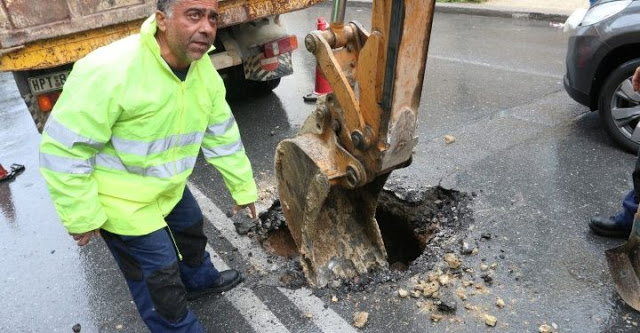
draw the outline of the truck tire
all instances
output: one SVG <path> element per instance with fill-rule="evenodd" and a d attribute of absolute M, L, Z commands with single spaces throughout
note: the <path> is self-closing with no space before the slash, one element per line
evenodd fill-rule
<path fill-rule="evenodd" d="M 254 96 L 258 96 L 268 94 L 280 84 L 281 78 L 277 78 L 272 80 L 264 81 L 259 81 L 245 80 L 245 85 L 250 91 Z"/>
<path fill-rule="evenodd" d="M 640 128 L 636 131 L 636 127 L 640 121 L 640 110 L 633 112 L 632 108 L 640 106 L 640 94 L 632 92 L 631 83 L 631 78 L 635 70 L 640 64 L 640 57 L 624 63 L 616 68 L 610 73 L 600 91 L 598 105 L 600 119 L 606 130 L 612 139 L 622 148 L 627 151 L 636 154 L 640 145 Z M 621 113 L 627 113 L 623 118 Z"/>
<path fill-rule="evenodd" d="M 265 81 L 258 81 L 248 80 L 244 77 L 244 73 L 242 65 L 219 70 L 219 72 L 224 81 L 227 92 L 227 97 L 232 100 L 249 97 L 257 97 L 265 95 L 269 93 L 279 85 L 281 78 Z"/>

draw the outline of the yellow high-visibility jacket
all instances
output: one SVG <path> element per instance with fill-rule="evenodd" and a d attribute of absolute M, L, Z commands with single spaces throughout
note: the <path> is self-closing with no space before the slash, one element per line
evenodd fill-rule
<path fill-rule="evenodd" d="M 140 34 L 131 36 L 96 50 L 77 62 L 68 79 L 43 132 L 40 150 L 40 170 L 46 181 L 57 211 L 69 233 L 81 233 L 100 228 L 120 235 L 144 235 L 166 226 L 165 218 L 181 198 L 188 177 L 192 172 L 200 148 L 207 161 L 219 170 L 235 202 L 241 205 L 254 202 L 257 198 L 257 190 L 251 166 L 244 149 L 236 122 L 226 101 L 224 84 L 207 55 L 191 64 L 185 82 L 178 79 L 161 57 L 159 47 L 154 37 L 156 30 L 155 15 L 144 21 Z"/>

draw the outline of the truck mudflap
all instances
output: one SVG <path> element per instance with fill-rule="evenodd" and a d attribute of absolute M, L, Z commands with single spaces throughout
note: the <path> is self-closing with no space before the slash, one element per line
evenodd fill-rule
<path fill-rule="evenodd" d="M 260 81 L 267 81 L 282 77 L 293 73 L 292 56 L 290 52 L 269 58 L 264 58 L 263 53 L 252 57 L 245 58 L 244 69 L 244 75 L 247 80 Z"/>

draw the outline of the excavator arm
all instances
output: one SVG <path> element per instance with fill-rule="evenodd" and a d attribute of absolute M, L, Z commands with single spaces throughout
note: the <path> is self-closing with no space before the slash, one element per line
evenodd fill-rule
<path fill-rule="evenodd" d="M 318 102 L 315 110 L 305 122 L 296 137 L 280 142 L 277 149 L 275 166 L 281 203 L 292 236 L 300 251 L 302 264 L 306 277 L 312 285 L 323 286 L 335 278 L 350 278 L 387 265 L 385 248 L 375 217 L 377 200 L 387 178 L 393 170 L 409 165 L 417 139 L 415 134 L 435 0 L 373 0 L 371 32 L 355 21 L 344 25 L 345 1 L 334 0 L 334 16 L 329 30 L 311 32 L 305 39 L 305 47 L 315 55 L 321 70 L 329 82 L 333 92 Z"/>

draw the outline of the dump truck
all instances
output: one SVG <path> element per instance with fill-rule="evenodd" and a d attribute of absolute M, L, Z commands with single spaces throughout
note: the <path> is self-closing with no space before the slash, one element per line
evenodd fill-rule
<path fill-rule="evenodd" d="M 305 39 L 305 46 L 316 57 L 321 71 L 329 82 L 333 92 L 318 101 L 315 111 L 309 116 L 295 137 L 281 141 L 276 149 L 275 168 L 281 205 L 290 231 L 301 255 L 301 263 L 309 284 L 320 287 L 335 279 L 348 279 L 388 265 L 386 249 L 375 216 L 377 201 L 387 179 L 392 171 L 409 165 L 417 141 L 416 132 L 419 106 L 434 10 L 435 0 L 372 0 L 371 31 L 366 30 L 359 22 L 344 23 L 346 0 L 334 0 L 333 16 L 329 31 L 312 31 Z"/>
<path fill-rule="evenodd" d="M 76 1 L 72 0 L 26 1 L 0 0 L 0 71 L 10 71 L 39 131 L 41 131 L 62 90 L 65 81 L 75 62 L 93 50 L 139 31 L 142 22 L 156 10 L 156 0 L 92 0 Z M 293 72 L 291 52 L 298 47 L 296 36 L 288 34 L 281 14 L 309 7 L 325 0 L 219 0 L 219 27 L 214 50 L 209 54 L 214 65 L 230 88 L 241 84 L 244 91 L 263 92 L 271 91 L 279 84 L 280 78 Z"/>

